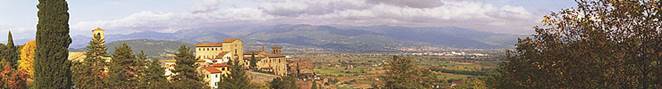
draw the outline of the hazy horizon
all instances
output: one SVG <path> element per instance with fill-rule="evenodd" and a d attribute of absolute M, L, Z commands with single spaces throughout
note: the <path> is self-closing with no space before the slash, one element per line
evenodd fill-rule
<path fill-rule="evenodd" d="M 100 1 L 69 0 L 70 24 L 71 36 L 88 36 L 92 27 L 97 26 L 106 29 L 108 34 L 127 34 L 135 32 L 151 31 L 160 32 L 173 32 L 183 30 L 220 28 L 229 24 L 300 24 L 323 25 L 366 26 L 380 25 L 395 26 L 426 27 L 456 27 L 488 32 L 514 34 L 529 34 L 533 31 L 531 27 L 535 25 L 541 17 L 554 11 L 574 6 L 574 1 L 566 1 L 562 2 L 539 0 L 526 1 L 508 0 L 490 1 L 470 0 L 415 0 L 409 1 L 387 0 L 317 0 L 313 1 L 305 0 L 269 0 L 265 1 L 251 0 L 169 0 L 165 1 L 145 0 L 122 0 Z M 11 29 L 15 40 L 22 41 L 34 39 L 35 29 L 37 20 L 36 15 L 36 0 L 0 0 L 0 10 L 11 13 L 5 13 L 0 16 L 0 39 L 6 39 L 6 33 Z M 7 40 L 0 40 L 3 44 Z"/>

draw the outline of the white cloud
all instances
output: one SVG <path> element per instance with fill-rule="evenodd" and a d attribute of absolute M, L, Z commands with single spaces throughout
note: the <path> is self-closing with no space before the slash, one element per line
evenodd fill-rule
<path fill-rule="evenodd" d="M 441 0 L 368 0 L 366 1 L 370 3 L 383 4 L 387 4 L 404 7 L 419 8 L 430 8 L 437 7 L 443 4 Z"/>
<path fill-rule="evenodd" d="M 123 18 L 112 20 L 88 21 L 78 23 L 74 25 L 77 29 L 84 29 L 85 31 L 95 25 L 114 30 L 121 30 L 117 32 L 133 32 L 145 30 L 167 32 L 231 23 L 242 22 L 258 22 L 282 24 L 293 24 L 342 25 L 390 25 L 413 26 L 452 26 L 496 32 L 518 32 L 527 31 L 535 22 L 535 15 L 532 15 L 528 10 L 521 6 L 501 5 L 495 5 L 483 2 L 475 1 L 435 0 L 427 0 L 405 1 L 387 0 L 382 1 L 368 0 L 274 0 L 254 1 L 256 6 L 221 6 L 227 1 L 213 0 L 202 0 L 201 5 L 195 7 L 189 12 L 158 12 L 146 11 L 133 14 Z"/>

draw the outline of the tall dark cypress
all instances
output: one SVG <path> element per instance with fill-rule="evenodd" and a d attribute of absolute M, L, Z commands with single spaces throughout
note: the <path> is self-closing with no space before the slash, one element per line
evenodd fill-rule
<path fill-rule="evenodd" d="M 6 59 L 9 65 L 14 69 L 15 69 L 19 66 L 17 66 L 18 56 L 18 52 L 17 47 L 14 45 L 13 40 L 13 39 L 11 31 L 8 34 L 7 48 L 6 52 L 8 53 L 7 55 L 7 59 Z"/>
<path fill-rule="evenodd" d="M 71 39 L 69 35 L 69 20 L 68 5 L 66 0 L 38 0 L 39 2 L 37 6 L 38 10 L 38 19 L 37 30 L 36 34 L 37 46 L 35 62 L 35 69 L 34 88 L 39 89 L 71 89 L 73 84 L 71 79 L 71 75 L 70 64 L 68 60 L 68 48 L 71 42 Z"/>

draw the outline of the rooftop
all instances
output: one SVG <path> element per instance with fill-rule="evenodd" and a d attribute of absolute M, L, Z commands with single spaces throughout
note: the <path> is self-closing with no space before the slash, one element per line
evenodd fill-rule
<path fill-rule="evenodd" d="M 226 38 L 225 40 L 224 38 L 224 43 L 229 43 L 240 40 L 239 38 Z"/>
<path fill-rule="evenodd" d="M 194 46 L 198 47 L 222 47 L 222 43 L 214 42 L 209 42 L 207 43 L 199 43 Z"/>
<path fill-rule="evenodd" d="M 213 74 L 214 73 L 220 73 L 223 72 L 218 69 L 214 67 L 207 67 L 206 69 L 208 72 Z"/>
<path fill-rule="evenodd" d="M 209 66 L 212 67 L 216 67 L 214 68 L 223 67 L 228 67 L 229 65 L 225 63 L 215 63 Z"/>
<path fill-rule="evenodd" d="M 224 56 L 230 52 L 219 52 L 221 53 L 217 54 L 217 56 L 222 56 L 220 57 Z"/>

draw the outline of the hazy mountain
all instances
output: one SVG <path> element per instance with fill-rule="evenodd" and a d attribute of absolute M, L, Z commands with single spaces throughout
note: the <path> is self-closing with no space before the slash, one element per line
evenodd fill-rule
<path fill-rule="evenodd" d="M 215 42 L 222 41 L 223 38 L 233 37 L 242 38 L 246 44 L 250 46 L 261 45 L 274 45 L 272 44 L 282 45 L 291 48 L 312 48 L 329 50 L 334 51 L 390 51 L 405 47 L 411 48 L 416 47 L 462 48 L 476 48 L 480 49 L 501 48 L 512 48 L 518 36 L 519 35 L 493 33 L 453 27 L 415 27 L 383 26 L 358 27 L 348 26 L 326 26 L 304 25 L 287 25 L 249 25 L 225 26 L 221 28 L 204 28 L 185 30 L 172 33 L 152 32 L 142 32 L 120 35 L 107 35 L 106 40 L 110 42 L 121 40 L 144 39 L 165 40 L 177 43 L 186 43 L 191 44 L 201 42 Z M 89 39 L 81 45 L 72 45 L 72 47 L 84 47 Z"/>
<path fill-rule="evenodd" d="M 134 55 L 137 55 L 140 51 L 144 51 L 146 55 L 151 56 L 159 56 L 165 54 L 172 53 L 176 53 L 178 48 L 183 45 L 190 47 L 192 47 L 192 45 L 188 43 L 176 41 L 155 40 L 142 39 L 138 39 L 136 40 L 130 40 L 114 41 L 109 43 L 108 42 L 106 46 L 108 49 L 109 53 L 113 53 L 116 47 L 118 47 L 125 43 L 131 47 L 134 53 Z"/>

